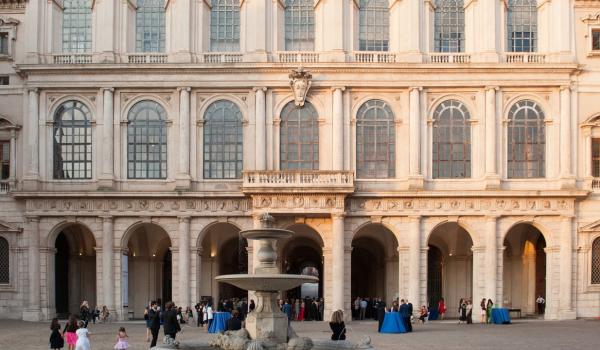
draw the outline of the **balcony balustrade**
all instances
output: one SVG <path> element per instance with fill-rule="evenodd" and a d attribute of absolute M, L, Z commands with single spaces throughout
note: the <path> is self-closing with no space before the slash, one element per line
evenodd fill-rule
<path fill-rule="evenodd" d="M 387 52 L 375 52 L 355 51 L 352 55 L 353 62 L 360 63 L 392 63 L 396 62 L 396 54 Z"/>
<path fill-rule="evenodd" d="M 52 62 L 55 64 L 88 64 L 92 63 L 92 54 L 86 53 L 71 53 L 69 54 L 56 54 L 52 55 Z"/>
<path fill-rule="evenodd" d="M 276 55 L 278 62 L 285 63 L 315 63 L 319 62 L 319 53 L 315 52 L 305 51 L 287 51 L 283 52 L 278 52 Z"/>
<path fill-rule="evenodd" d="M 159 64 L 168 62 L 168 55 L 164 53 L 132 53 L 127 55 L 127 62 L 131 64 Z"/>
<path fill-rule="evenodd" d="M 204 63 L 239 63 L 243 61 L 243 53 L 234 52 L 212 52 L 210 53 L 205 53 L 200 55 L 200 61 Z"/>
<path fill-rule="evenodd" d="M 307 192 L 320 193 L 329 192 L 350 193 L 354 191 L 354 173 L 350 171 L 281 171 L 270 170 L 266 171 L 247 171 L 243 173 L 243 191 L 246 193 L 260 193 L 269 192 L 284 193 Z"/>
<path fill-rule="evenodd" d="M 505 54 L 507 64 L 508 63 L 546 63 L 546 55 L 538 53 L 515 53 L 511 52 Z"/>
<path fill-rule="evenodd" d="M 11 181 L 3 180 L 1 181 L 0 182 L 0 194 L 6 194 L 14 190 L 15 188 L 15 183 Z"/>
<path fill-rule="evenodd" d="M 471 55 L 463 53 L 429 53 L 429 62 L 437 64 L 458 63 L 463 64 L 467 63 L 471 63 Z"/>

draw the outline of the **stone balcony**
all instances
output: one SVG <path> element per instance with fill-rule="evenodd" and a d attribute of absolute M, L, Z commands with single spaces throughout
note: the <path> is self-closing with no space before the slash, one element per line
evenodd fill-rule
<path fill-rule="evenodd" d="M 315 193 L 350 193 L 354 192 L 354 173 L 350 171 L 286 171 L 266 170 L 268 171 L 245 171 L 243 174 L 243 182 L 242 189 L 244 193 L 304 193 L 308 192 Z"/>

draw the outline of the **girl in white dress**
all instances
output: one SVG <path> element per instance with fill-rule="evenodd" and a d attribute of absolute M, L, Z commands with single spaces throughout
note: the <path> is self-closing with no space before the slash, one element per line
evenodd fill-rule
<path fill-rule="evenodd" d="M 85 329 L 84 326 L 85 322 L 80 320 L 78 323 L 79 327 L 76 332 L 77 338 L 77 340 L 75 350 L 91 350 L 90 344 L 89 340 L 88 335 L 91 335 L 86 327 Z"/>

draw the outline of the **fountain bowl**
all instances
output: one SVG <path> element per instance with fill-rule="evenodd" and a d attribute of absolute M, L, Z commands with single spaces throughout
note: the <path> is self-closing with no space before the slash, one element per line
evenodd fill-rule
<path fill-rule="evenodd" d="M 284 274 L 237 274 L 221 275 L 216 277 L 215 280 L 233 285 L 244 290 L 259 291 L 272 291 L 270 292 L 285 291 L 297 287 L 305 283 L 318 283 L 319 279 L 315 276 Z"/>
<path fill-rule="evenodd" d="M 242 231 L 241 234 L 244 238 L 252 240 L 258 240 L 263 239 L 276 240 L 288 238 L 294 234 L 293 231 L 283 229 L 267 228 L 262 229 L 253 229 Z"/>

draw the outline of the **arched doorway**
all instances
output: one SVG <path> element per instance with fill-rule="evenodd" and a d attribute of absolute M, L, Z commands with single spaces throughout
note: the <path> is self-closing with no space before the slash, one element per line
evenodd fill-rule
<path fill-rule="evenodd" d="M 134 227 L 125 243 L 127 247 L 127 254 L 124 258 L 122 273 L 123 285 L 123 306 L 127 308 L 123 311 L 134 318 L 141 318 L 148 303 L 153 300 L 164 306 L 165 303 L 172 300 L 172 268 L 171 241 L 166 231 L 156 224 L 144 223 Z"/>
<path fill-rule="evenodd" d="M 214 281 L 214 277 L 219 275 L 230 274 L 248 273 L 248 267 L 247 240 L 243 238 L 239 235 L 240 229 L 231 223 L 222 222 L 224 223 L 215 223 L 207 227 L 204 233 L 200 235 L 200 239 L 199 246 L 202 247 L 202 254 L 200 264 L 198 291 L 198 298 L 217 302 L 222 299 L 242 298 L 247 296 L 247 291 L 243 290 L 231 285 Z"/>
<path fill-rule="evenodd" d="M 357 231 L 352 241 L 351 266 L 351 300 L 355 300 L 356 297 L 367 298 L 381 298 L 385 301 L 387 305 L 391 305 L 392 301 L 398 297 L 398 279 L 399 275 L 398 266 L 398 243 L 396 238 L 392 232 L 384 226 L 380 224 L 368 224 Z"/>
<path fill-rule="evenodd" d="M 60 230 L 55 240 L 54 275 L 54 303 L 57 317 L 67 317 L 70 313 L 79 315 L 81 302 L 86 300 L 92 308 L 96 305 L 96 265 L 95 240 L 92 233 L 85 226 L 78 224 L 72 224 Z"/>
<path fill-rule="evenodd" d="M 441 297 L 445 299 L 448 317 L 458 317 L 459 298 L 465 298 L 472 299 L 473 281 L 473 259 L 472 250 L 473 242 L 468 232 L 455 222 L 449 222 L 436 227 L 428 238 L 428 258 L 427 295 L 430 307 L 435 306 Z"/>
<path fill-rule="evenodd" d="M 544 250 L 546 246 L 546 242 L 544 236 L 537 228 L 530 224 L 518 224 L 509 230 L 504 240 L 505 249 L 503 255 L 503 299 L 504 306 L 515 309 L 521 309 L 522 313 L 531 314 L 535 314 L 537 310 L 535 301 L 538 296 L 542 296 L 546 300 L 546 255 Z"/>
<path fill-rule="evenodd" d="M 316 231 L 306 224 L 294 224 L 286 229 L 294 231 L 294 235 L 290 238 L 284 240 L 279 243 L 279 256 L 280 266 L 282 273 L 293 274 L 304 274 L 314 276 L 319 278 L 319 283 L 306 283 L 296 288 L 284 292 L 284 297 L 290 299 L 323 298 L 323 254 L 322 250 L 323 244 L 321 237 Z"/>

